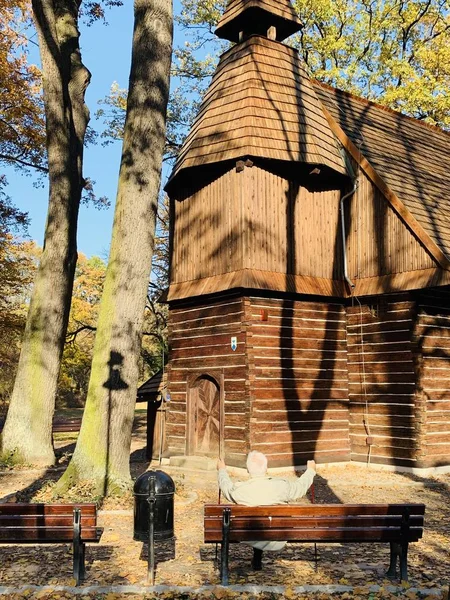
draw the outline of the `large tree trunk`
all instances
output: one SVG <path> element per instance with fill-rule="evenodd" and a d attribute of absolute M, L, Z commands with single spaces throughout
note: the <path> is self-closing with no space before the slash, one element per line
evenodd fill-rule
<path fill-rule="evenodd" d="M 43 251 L 33 290 L 14 388 L 2 437 L 2 455 L 15 461 L 46 465 L 54 464 L 54 453 L 52 441 L 52 423 L 58 374 L 67 326 L 77 254 L 76 235 L 78 212 L 83 184 L 82 175 L 83 145 L 89 114 L 83 98 L 91 75 L 82 63 L 79 46 L 78 13 L 81 0 L 33 0 L 33 12 L 39 38 L 43 75 L 50 191 L 48 212 Z"/>
<path fill-rule="evenodd" d="M 75 483 L 90 481 L 95 492 L 104 495 L 119 493 L 130 486 L 129 456 L 138 376 L 138 361 L 141 342 L 142 325 L 153 250 L 155 223 L 165 137 L 165 122 L 168 97 L 172 39 L 172 0 L 135 0 L 135 19 L 127 111 L 111 247 L 104 289 L 100 304 L 99 315 L 88 395 L 81 428 L 72 461 L 57 487 L 58 492 Z"/>

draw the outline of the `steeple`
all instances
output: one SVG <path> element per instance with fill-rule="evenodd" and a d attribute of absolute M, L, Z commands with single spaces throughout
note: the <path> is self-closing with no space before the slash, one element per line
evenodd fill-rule
<path fill-rule="evenodd" d="M 235 42 L 243 41 L 248 36 L 254 34 L 262 35 L 274 40 L 281 41 L 300 30 L 302 26 L 289 0 L 229 0 L 225 11 L 219 22 L 215 32 L 218 37 Z"/>
<path fill-rule="evenodd" d="M 166 188 L 172 187 L 182 171 L 242 158 L 272 160 L 290 165 L 299 164 L 325 170 L 347 177 L 347 169 L 336 139 L 328 123 L 321 104 L 316 95 L 304 65 L 296 50 L 282 43 L 282 39 L 299 29 L 300 25 L 289 0 L 230 0 L 215 33 L 228 40 L 240 40 L 220 57 L 220 61 L 193 125 L 183 144 Z"/>

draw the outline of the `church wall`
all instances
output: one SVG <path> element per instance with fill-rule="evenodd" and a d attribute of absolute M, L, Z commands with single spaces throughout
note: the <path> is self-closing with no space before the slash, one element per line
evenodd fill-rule
<path fill-rule="evenodd" d="M 348 420 L 347 350 L 345 324 L 345 309 L 341 304 L 274 299 L 251 297 L 247 300 L 248 322 L 252 324 L 248 329 L 249 374 L 251 401 L 250 441 L 252 449 L 262 451 L 267 455 L 271 466 L 302 465 L 313 457 L 320 462 L 345 461 L 350 459 Z"/>
<path fill-rule="evenodd" d="M 248 423 L 247 360 L 245 350 L 245 336 L 244 311 L 242 299 L 236 297 L 214 301 L 175 307 L 171 308 L 169 318 L 169 331 L 170 359 L 168 373 L 168 388 L 171 396 L 166 425 L 166 455 L 184 455 L 186 451 L 188 384 L 198 376 L 209 375 L 223 385 L 225 455 L 229 464 L 243 464 L 248 450 Z M 237 348 L 233 352 L 231 345 L 231 337 L 237 337 Z"/>
<path fill-rule="evenodd" d="M 414 273 L 426 269 L 436 267 L 436 263 L 399 217 L 378 189 L 368 178 L 364 173 L 360 172 L 358 179 L 359 185 L 353 197 L 348 200 L 345 209 L 347 217 L 346 227 L 348 234 L 347 250 L 348 256 L 348 269 L 350 278 L 356 280 L 408 272 L 414 277 Z M 379 293 L 384 292 L 381 287 Z"/>
<path fill-rule="evenodd" d="M 371 303 L 364 301 L 360 306 L 358 302 L 347 308 L 351 456 L 352 460 L 409 467 L 417 466 L 420 460 L 424 422 L 423 404 L 416 388 L 417 372 L 417 346 L 412 334 L 416 319 L 416 304 L 410 295 L 405 294 L 395 297 L 386 296 L 373 298 Z"/>
<path fill-rule="evenodd" d="M 417 394 L 422 408 L 423 434 L 420 455 L 421 466 L 430 466 L 449 465 L 450 461 L 450 287 L 445 287 L 421 291 L 416 293 L 417 306 L 417 317 L 413 333 L 413 340 L 416 346 L 418 379 L 417 384 Z"/>
<path fill-rule="evenodd" d="M 219 176 L 200 189 L 183 187 L 183 197 L 172 200 L 173 238 L 173 248 L 171 262 L 171 284 L 193 281 L 245 269 L 252 269 L 280 273 L 287 273 L 331 279 L 340 279 L 343 270 L 341 236 L 339 221 L 339 203 L 340 191 L 311 191 L 265 169 L 254 165 L 238 171 L 234 168 Z"/>
<path fill-rule="evenodd" d="M 258 296 L 232 297 L 171 308 L 170 314 L 170 343 L 171 349 L 168 385 L 171 396 L 166 427 L 166 455 L 186 454 L 188 382 L 200 374 L 208 374 L 223 382 L 225 458 L 229 464 L 244 466 L 246 453 L 252 448 L 264 452 L 273 466 L 303 465 L 312 456 L 319 462 L 353 461 L 407 467 L 427 467 L 448 464 L 450 448 L 450 290 L 437 288 L 429 291 L 374 297 L 347 307 L 338 302 L 298 301 Z M 229 342 L 235 335 L 238 347 L 233 351 Z"/>

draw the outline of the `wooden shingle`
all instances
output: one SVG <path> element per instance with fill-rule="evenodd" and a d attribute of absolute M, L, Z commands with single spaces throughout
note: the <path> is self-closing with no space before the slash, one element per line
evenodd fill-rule
<path fill-rule="evenodd" d="M 255 35 L 226 52 L 222 56 L 197 118 L 181 149 L 171 179 L 171 184 L 181 170 L 189 168 L 247 156 L 308 164 L 314 166 L 325 166 L 342 175 L 348 174 L 336 140 L 328 124 L 309 78 L 296 51 L 278 42 Z"/>

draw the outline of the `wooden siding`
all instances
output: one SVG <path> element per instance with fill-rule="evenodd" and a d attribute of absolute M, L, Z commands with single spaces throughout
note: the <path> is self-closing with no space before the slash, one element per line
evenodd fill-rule
<path fill-rule="evenodd" d="M 165 455 L 186 454 L 188 382 L 202 375 L 210 375 L 218 381 L 223 376 L 224 394 L 224 421 L 225 455 L 229 464 L 244 464 L 248 449 L 248 395 L 246 391 L 247 373 L 247 360 L 245 352 L 245 332 L 242 300 L 236 298 L 195 306 L 172 308 L 169 315 L 169 330 L 170 360 L 168 374 L 168 389 L 172 398 L 168 407 Z M 231 349 L 231 336 L 236 336 L 238 344 L 236 352 Z"/>
<path fill-rule="evenodd" d="M 350 424 L 351 460 L 405 466 L 414 466 L 419 458 L 422 441 L 423 418 L 420 401 L 416 394 L 415 346 L 412 341 L 412 331 L 415 320 L 415 303 L 406 295 L 397 299 L 375 299 L 372 305 L 356 305 L 347 308 L 348 362 L 349 374 Z M 373 443 L 370 447 L 367 443 L 368 436 L 372 437 Z"/>
<path fill-rule="evenodd" d="M 175 284 L 171 284 L 168 296 L 169 301 L 178 300 L 197 296 L 206 295 L 233 289 L 264 290 L 275 292 L 285 292 L 321 296 L 346 297 L 346 289 L 343 281 L 296 275 L 289 275 L 268 271 L 244 269 L 222 275 Z"/>
<path fill-rule="evenodd" d="M 348 212 L 348 266 L 350 277 L 355 280 L 421 270 L 436 267 L 435 262 L 395 212 L 380 192 L 364 173 L 360 171 L 358 189 L 346 208 Z"/>
<path fill-rule="evenodd" d="M 407 467 L 430 467 L 448 464 L 450 452 L 450 292 L 450 287 L 393 296 L 375 297 L 372 302 L 345 307 L 337 303 L 255 297 L 229 298 L 201 305 L 172 308 L 170 312 L 170 338 L 171 350 L 168 385 L 171 396 L 167 420 L 166 455 L 184 454 L 186 449 L 186 414 L 188 382 L 201 374 L 223 379 L 225 457 L 230 464 L 244 466 L 246 454 L 250 448 L 266 453 L 272 466 L 302 465 L 313 456 L 320 462 L 349 460 Z M 237 350 L 233 352 L 230 345 L 231 336 L 237 336 Z"/>
<path fill-rule="evenodd" d="M 422 410 L 424 421 L 424 432 L 420 458 L 423 466 L 438 466 L 443 464 L 448 465 L 450 458 L 450 287 L 440 289 L 428 290 L 417 294 L 418 313 L 414 331 L 414 341 L 417 347 L 419 375 L 417 389 L 417 393 L 422 405 Z"/>
<path fill-rule="evenodd" d="M 173 229 L 170 300 L 236 288 L 252 288 L 341 297 L 349 296 L 349 291 L 343 283 L 342 237 L 339 210 L 341 192 L 336 190 L 313 191 L 255 164 L 240 171 L 231 168 L 201 189 L 185 187 L 182 199 L 172 201 Z M 450 281 L 450 273 L 441 269 L 366 175 L 360 171 L 359 186 L 354 197 L 345 201 L 349 276 L 356 285 L 354 294 L 360 296 L 416 289 L 438 284 L 445 285 Z"/>
<path fill-rule="evenodd" d="M 210 183 L 207 187 L 197 190 L 193 187 L 184 189 L 185 199 L 173 202 L 172 207 L 173 236 L 170 275 L 171 284 L 199 279 L 234 271 L 242 267 L 243 260 L 242 251 L 242 231 L 243 227 L 242 196 L 247 190 L 242 184 L 241 174 L 232 169 Z"/>
<path fill-rule="evenodd" d="M 327 279 L 339 279 L 343 271 L 341 234 L 339 226 L 339 191 L 310 191 L 271 172 L 255 165 L 240 172 L 231 169 L 200 190 L 185 190 L 186 199 L 173 202 L 174 226 L 173 250 L 171 264 L 171 284 L 197 280 L 246 269 Z"/>
<path fill-rule="evenodd" d="M 271 466 L 283 466 L 295 464 L 305 464 L 308 459 L 314 458 L 320 462 L 349 460 L 347 360 L 345 322 L 345 311 L 342 305 L 272 299 L 252 298 L 246 300 L 246 312 L 249 325 L 247 342 L 251 399 L 251 411 L 250 434 L 252 449 L 259 450 L 267 455 Z"/>
<path fill-rule="evenodd" d="M 356 146 L 383 182 L 400 200 L 442 252 L 450 259 L 450 197 L 448 187 L 448 157 L 450 153 L 450 134 L 438 128 L 353 95 L 317 82 L 313 82 L 314 89 L 321 101 L 348 137 Z"/>

